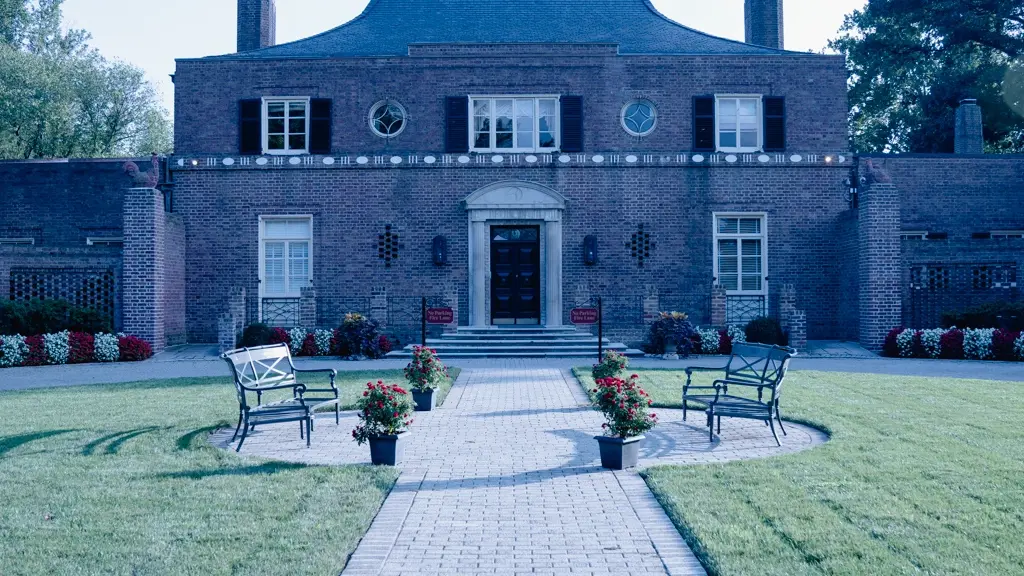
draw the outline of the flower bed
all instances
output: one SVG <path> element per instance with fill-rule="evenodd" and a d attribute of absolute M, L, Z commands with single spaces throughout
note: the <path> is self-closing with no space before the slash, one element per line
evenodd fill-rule
<path fill-rule="evenodd" d="M 30 336 L 14 335 L 0 336 L 0 368 L 7 367 L 90 363 L 94 362 L 139 361 L 150 358 L 153 354 L 151 344 L 137 337 L 120 334 L 98 333 L 94 335 L 83 332 L 62 331 L 54 333 Z"/>
<path fill-rule="evenodd" d="M 1024 361 L 1024 336 L 1021 332 L 989 328 L 969 328 L 961 330 L 957 327 L 921 330 L 899 327 L 890 331 L 884 342 L 882 355 L 890 357 L 988 360 L 1011 361 Z"/>
<path fill-rule="evenodd" d="M 321 329 L 310 330 L 302 327 L 296 327 L 289 330 L 282 328 L 270 328 L 263 324 L 254 324 L 247 326 L 238 345 L 250 347 L 284 343 L 288 343 L 292 356 L 339 356 L 346 359 L 382 358 L 393 350 L 395 344 L 381 332 L 379 323 L 357 313 L 348 313 L 341 326 L 333 330 Z"/>

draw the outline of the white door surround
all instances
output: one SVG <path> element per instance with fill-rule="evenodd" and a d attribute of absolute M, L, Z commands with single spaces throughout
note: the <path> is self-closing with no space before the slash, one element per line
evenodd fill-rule
<path fill-rule="evenodd" d="M 541 225 L 541 258 L 542 324 L 548 327 L 562 326 L 562 218 L 566 205 L 565 198 L 550 188 L 539 184 L 520 181 L 503 181 L 486 186 L 469 195 L 464 201 L 469 223 L 469 289 L 470 325 L 474 327 L 486 327 L 490 325 L 489 303 L 490 297 L 490 240 L 489 227 L 494 224 Z"/>

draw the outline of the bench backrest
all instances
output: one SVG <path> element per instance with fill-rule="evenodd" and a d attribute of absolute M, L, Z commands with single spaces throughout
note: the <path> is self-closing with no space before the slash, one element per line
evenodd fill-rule
<path fill-rule="evenodd" d="M 288 344 L 282 343 L 278 344 L 231 350 L 221 355 L 231 368 L 240 404 L 246 407 L 245 389 L 281 384 L 295 380 L 294 369 Z"/>
<path fill-rule="evenodd" d="M 794 349 L 780 346 L 746 343 L 735 343 L 726 369 L 726 379 L 751 384 L 762 384 L 767 387 L 771 387 L 776 396 L 786 374 L 790 360 L 797 353 Z"/>

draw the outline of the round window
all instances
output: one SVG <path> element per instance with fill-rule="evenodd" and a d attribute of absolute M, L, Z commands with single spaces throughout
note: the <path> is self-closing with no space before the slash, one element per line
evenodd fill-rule
<path fill-rule="evenodd" d="M 396 136 L 403 131 L 406 125 L 407 118 L 405 109 L 397 102 L 385 100 L 377 103 L 371 108 L 369 119 L 371 130 L 377 135 L 384 138 L 391 138 Z"/>
<path fill-rule="evenodd" d="M 624 105 L 622 112 L 622 124 L 624 128 L 630 135 L 640 137 L 649 135 L 655 129 L 657 121 L 657 112 L 653 103 L 648 100 L 636 100 Z"/>

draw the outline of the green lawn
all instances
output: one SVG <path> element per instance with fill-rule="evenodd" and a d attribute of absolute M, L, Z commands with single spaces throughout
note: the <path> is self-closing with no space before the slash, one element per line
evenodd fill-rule
<path fill-rule="evenodd" d="M 363 466 L 312 467 L 247 459 L 208 446 L 205 436 L 218 426 L 235 426 L 237 402 L 228 378 L 207 378 L 0 393 L 0 575 L 73 574 L 171 575 L 176 574 L 339 574 L 397 478 L 395 469 Z M 370 379 L 403 382 L 400 370 L 341 374 L 338 382 L 349 405 Z"/>
<path fill-rule="evenodd" d="M 711 574 L 993 574 L 1024 574 L 1024 443 L 1022 439 L 1024 392 L 1020 383 L 809 372 L 797 371 L 788 376 L 782 405 L 785 416 L 819 424 L 833 435 L 829 444 L 803 453 L 764 460 L 705 466 L 652 468 L 645 473 L 646 480 Z M 679 371 L 637 370 L 659 405 L 679 407 Z"/>

